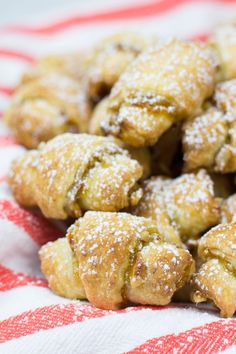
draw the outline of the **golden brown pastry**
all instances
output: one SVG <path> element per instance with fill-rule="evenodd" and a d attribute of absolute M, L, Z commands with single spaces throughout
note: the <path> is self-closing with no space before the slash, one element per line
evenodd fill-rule
<path fill-rule="evenodd" d="M 212 95 L 215 79 L 215 61 L 211 49 L 205 45 L 195 42 L 173 39 L 164 43 L 151 47 L 139 55 L 121 76 L 112 89 L 109 100 L 109 121 L 101 122 L 101 127 L 106 134 L 111 134 L 119 138 L 130 145 L 137 146 L 153 145 L 163 133 L 171 127 L 177 121 L 191 117 L 197 113 L 202 105 L 203 101 L 208 97 Z"/>
<path fill-rule="evenodd" d="M 131 302 L 135 303 L 155 305 L 165 305 L 169 303 L 175 291 L 186 283 L 194 269 L 194 263 L 188 251 L 163 241 L 154 223 L 150 220 L 124 213 L 87 212 L 84 217 L 79 219 L 69 229 L 67 233 L 67 239 L 58 240 L 45 245 L 40 250 L 41 265 L 42 271 L 48 280 L 50 288 L 60 295 L 72 298 L 86 298 L 97 307 L 108 309 L 116 309 Z M 72 251 L 69 249 L 68 242 L 69 241 Z"/>
<path fill-rule="evenodd" d="M 96 102 L 109 93 L 112 87 L 126 68 L 134 59 L 151 41 L 146 39 L 138 34 L 130 32 L 120 32 L 112 35 L 102 40 L 92 49 L 88 59 L 87 83 L 88 89 L 88 95 Z"/>
<path fill-rule="evenodd" d="M 41 264 L 42 271 L 45 275 L 48 281 L 50 288 L 56 293 L 67 298 L 76 299 L 86 299 L 85 291 L 78 273 L 78 264 L 69 244 L 68 240 L 64 237 L 57 240 L 53 242 L 49 242 L 41 248 L 40 252 Z"/>
<path fill-rule="evenodd" d="M 228 80 L 217 85 L 214 96 L 215 106 L 210 108 L 204 113 L 193 120 L 185 123 L 184 128 L 183 145 L 185 165 L 185 171 L 191 171 L 203 167 L 204 167 L 210 170 L 222 173 L 230 173 L 236 171 L 236 80 Z"/>
<path fill-rule="evenodd" d="M 220 224 L 213 228 L 199 240 L 198 254 L 205 262 L 197 273 L 193 277 L 193 282 L 195 289 L 192 298 L 194 302 L 201 302 L 209 300 L 213 301 L 220 310 L 223 317 L 229 317 L 233 316 L 236 310 L 236 223 Z"/>
<path fill-rule="evenodd" d="M 137 204 L 142 195 L 142 189 L 136 184 L 142 175 L 142 168 L 137 161 L 130 158 L 129 154 L 109 138 L 82 134 L 73 134 L 67 133 L 56 137 L 45 144 L 41 144 L 37 150 L 29 152 L 13 162 L 9 179 L 9 184 L 16 199 L 21 204 L 27 206 L 38 206 L 46 217 L 61 219 L 80 216 L 83 210 L 117 211 L 128 206 Z"/>
<path fill-rule="evenodd" d="M 83 88 L 73 79 L 61 74 L 55 73 L 51 73 L 19 87 L 14 94 L 12 103 L 5 116 L 5 120 L 12 130 L 19 142 L 28 148 L 36 148 L 41 141 L 47 141 L 55 136 L 68 131 L 75 132 L 84 132 L 87 130 L 90 108 Z"/>
<path fill-rule="evenodd" d="M 150 153 L 147 147 L 142 147 L 136 148 L 129 145 L 119 140 L 122 147 L 127 149 L 130 153 L 133 158 L 137 159 L 139 163 L 143 166 L 144 170 L 143 179 L 148 178 L 151 173 L 155 175 L 162 174 L 172 176 L 170 175 L 176 174 L 176 170 L 180 170 L 181 164 L 180 162 L 179 166 L 173 166 L 174 160 L 177 155 L 179 148 L 181 144 L 181 124 L 175 124 L 161 136 L 157 143 L 153 146 Z M 89 123 L 89 133 L 102 136 L 105 134 L 101 128 L 101 122 L 105 123 L 109 121 L 109 115 L 108 111 L 109 103 L 109 97 L 105 97 L 97 104 L 91 116 Z"/>
<path fill-rule="evenodd" d="M 66 75 L 72 78 L 77 80 L 81 80 L 85 74 L 87 69 L 87 58 L 86 54 L 82 53 L 69 53 L 67 54 L 52 54 L 41 58 L 34 62 L 32 66 L 24 73 L 21 79 L 20 84 L 21 85 L 42 77 L 51 73 L 57 73 Z"/>
<path fill-rule="evenodd" d="M 235 60 L 236 54 L 236 23 L 228 23 L 218 27 L 213 33 L 209 39 L 209 43 L 214 47 L 216 51 L 216 55 L 218 56 L 219 68 L 219 80 L 226 80 L 236 78 L 236 64 Z"/>
<path fill-rule="evenodd" d="M 135 215 L 146 217 L 156 220 L 159 228 L 162 227 L 160 231 L 168 242 L 180 244 L 180 240 L 190 239 L 199 237 L 200 233 L 219 222 L 220 214 L 219 201 L 215 198 L 213 188 L 213 183 L 209 176 L 204 170 L 200 170 L 197 174 L 185 174 L 175 179 L 171 179 L 164 177 L 153 177 L 144 183 L 144 193 L 143 197 L 134 211 Z"/>
<path fill-rule="evenodd" d="M 119 139 L 113 137 L 116 143 L 123 148 L 129 151 L 132 158 L 137 160 L 143 168 L 143 174 L 142 179 L 145 179 L 149 177 L 151 173 L 151 156 L 148 148 L 143 147 L 141 148 L 136 148 L 128 145 L 123 142 Z M 103 120 L 109 119 L 108 112 L 107 113 L 109 98 L 105 97 L 97 104 L 92 114 L 89 124 L 89 128 L 88 130 L 90 134 L 92 134 L 104 136 L 104 134 L 100 127 L 101 120 L 105 121 Z"/>

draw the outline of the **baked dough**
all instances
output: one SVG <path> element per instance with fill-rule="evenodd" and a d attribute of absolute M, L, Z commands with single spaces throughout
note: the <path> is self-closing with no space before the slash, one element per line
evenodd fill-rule
<path fill-rule="evenodd" d="M 10 106 L 5 115 L 5 121 L 11 128 L 18 141 L 28 148 L 36 148 L 40 142 L 49 140 L 55 136 L 67 132 L 86 132 L 88 124 L 88 120 L 90 115 L 90 106 L 84 88 L 78 82 L 71 78 L 62 74 L 56 73 L 50 73 L 37 79 L 30 81 L 26 84 L 19 86 L 14 95 Z"/>
<path fill-rule="evenodd" d="M 50 288 L 60 295 L 72 298 L 86 298 L 95 306 L 106 309 L 116 309 L 131 302 L 135 303 L 155 305 L 165 305 L 169 303 L 175 291 L 187 282 L 194 268 L 194 263 L 189 251 L 163 241 L 154 223 L 150 220 L 124 213 L 87 212 L 84 217 L 79 219 L 69 229 L 66 238 L 47 244 L 41 248 L 40 253 L 42 271 L 48 280 Z M 72 252 L 69 248 L 68 240 L 71 246 Z"/>
<path fill-rule="evenodd" d="M 112 87 L 126 68 L 134 59 L 151 41 L 137 33 L 129 32 L 120 32 L 112 35 L 102 40 L 93 48 L 88 56 L 88 69 L 86 74 L 88 94 L 94 102 L 96 102 L 109 93 Z"/>
<path fill-rule="evenodd" d="M 135 215 L 151 218 L 156 221 L 159 228 L 162 227 L 160 231 L 168 242 L 180 244 L 181 240 L 186 240 L 194 238 L 198 238 L 203 231 L 219 222 L 220 218 L 220 204 L 218 200 L 214 195 L 213 187 L 213 183 L 209 176 L 204 170 L 200 170 L 197 174 L 184 174 L 176 179 L 172 179 L 165 177 L 154 177 L 144 182 L 144 195 L 138 205 L 133 211 Z"/>
<path fill-rule="evenodd" d="M 127 143 L 134 146 L 140 146 L 153 145 L 163 133 L 171 127 L 176 122 L 183 119 L 187 119 L 197 114 L 202 105 L 203 101 L 208 97 L 212 95 L 215 81 L 215 72 L 216 68 L 213 52 L 208 46 L 195 42 L 172 39 L 164 43 L 160 43 L 149 48 L 138 56 L 121 76 L 112 89 L 109 99 L 109 121 L 105 121 L 101 123 L 101 127 L 106 134 L 112 134 Z"/>
<path fill-rule="evenodd" d="M 209 300 L 213 301 L 220 310 L 223 317 L 229 317 L 233 316 L 236 310 L 236 223 L 228 223 L 219 225 L 211 229 L 208 233 L 203 236 L 199 242 L 198 253 L 205 263 L 201 267 L 199 271 L 193 276 L 193 282 L 195 289 L 192 298 L 194 302 L 200 302 Z"/>
<path fill-rule="evenodd" d="M 116 143 L 123 148 L 129 151 L 132 158 L 137 160 L 143 168 L 143 174 L 142 179 L 145 179 L 149 177 L 151 173 L 151 157 L 149 149 L 145 147 L 136 148 L 124 143 L 124 142 L 117 138 L 111 137 L 111 138 L 115 139 Z M 108 108 L 109 98 L 105 97 L 97 104 L 92 114 L 89 124 L 89 128 L 88 130 L 90 134 L 105 136 L 100 126 L 101 121 L 108 120 L 109 118 L 108 112 Z"/>
<path fill-rule="evenodd" d="M 185 123 L 184 127 L 183 144 L 185 167 L 185 171 L 191 171 L 199 168 L 204 167 L 211 171 L 222 173 L 231 173 L 236 171 L 236 87 L 236 79 L 232 80 L 226 81 L 217 85 L 214 96 L 215 106 L 210 108 L 204 113 L 193 120 Z"/>
<path fill-rule="evenodd" d="M 83 210 L 117 211 L 128 206 L 137 204 L 142 195 L 142 191 L 136 182 L 142 177 L 142 168 L 136 160 L 131 159 L 127 151 L 120 148 L 115 142 L 108 138 L 82 134 L 73 134 L 67 133 L 56 137 L 47 143 L 41 144 L 37 150 L 28 152 L 21 158 L 13 162 L 9 179 L 9 184 L 16 199 L 21 204 L 27 206 L 38 206 L 46 217 L 58 219 L 65 219 L 70 216 L 79 217 Z"/>

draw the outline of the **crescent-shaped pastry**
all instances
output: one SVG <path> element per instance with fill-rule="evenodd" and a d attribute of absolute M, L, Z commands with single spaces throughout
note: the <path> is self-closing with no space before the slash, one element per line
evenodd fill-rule
<path fill-rule="evenodd" d="M 48 280 L 50 288 L 55 292 L 60 295 L 72 298 L 86 298 L 97 307 L 108 309 L 116 309 L 131 302 L 140 304 L 165 305 L 169 303 L 175 291 L 184 285 L 189 279 L 194 268 L 194 263 L 189 251 L 163 241 L 154 223 L 150 220 L 125 213 L 88 212 L 70 227 L 67 233 L 67 238 L 61 239 L 43 246 L 40 251 L 41 267 L 43 272 Z"/>
<path fill-rule="evenodd" d="M 67 76 L 57 73 L 49 73 L 49 74 L 28 82 L 28 83 L 20 86 L 15 92 L 10 106 L 5 115 L 5 121 L 11 128 L 18 141 L 28 148 L 36 148 L 40 142 L 49 140 L 55 136 L 67 132 L 86 132 L 90 113 L 90 106 L 86 96 L 84 88 L 75 80 Z"/>
<path fill-rule="evenodd" d="M 204 100 L 212 95 L 215 81 L 215 74 L 216 70 L 215 59 L 212 50 L 208 46 L 195 42 L 173 39 L 149 48 L 139 55 L 121 76 L 112 89 L 109 99 L 109 121 L 101 122 L 101 127 L 106 134 L 112 134 L 127 143 L 134 146 L 140 146 L 153 145 L 163 133 L 179 120 L 187 119 L 197 114 Z"/>
<path fill-rule="evenodd" d="M 128 152 L 119 147 L 115 142 L 108 138 L 82 134 L 73 134 L 67 133 L 57 137 L 45 144 L 41 144 L 37 150 L 28 152 L 20 159 L 13 162 L 9 179 L 9 184 L 16 199 L 21 204 L 27 206 L 38 206 L 46 217 L 61 219 L 80 216 L 83 210 L 117 211 L 126 207 L 137 204 L 142 195 L 142 191 L 136 182 L 142 177 L 142 168 L 137 161 L 130 158 Z"/>

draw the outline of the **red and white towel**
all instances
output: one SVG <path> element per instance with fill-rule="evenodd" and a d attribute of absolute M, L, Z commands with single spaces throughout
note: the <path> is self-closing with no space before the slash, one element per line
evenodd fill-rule
<path fill-rule="evenodd" d="M 189 37 L 205 37 L 217 23 L 230 19 L 236 14 L 236 1 L 225 0 L 199 1 L 175 0 L 140 0 L 100 1 L 88 0 L 84 2 L 66 2 L 60 7 L 48 7 L 47 13 L 38 15 L 34 13 L 25 15 L 26 20 L 7 24 L 0 26 L 0 353 L 42 353 L 46 354 L 97 353 L 192 353 L 206 354 L 221 353 L 236 353 L 236 319 L 220 319 L 214 308 L 208 311 L 191 306 L 172 304 L 166 307 L 132 307 L 117 311 L 108 311 L 97 309 L 85 302 L 67 300 L 52 294 L 40 272 L 37 253 L 40 245 L 63 234 L 62 230 L 45 219 L 38 213 L 31 212 L 20 207 L 12 198 L 6 179 L 11 161 L 24 152 L 24 148 L 18 145 L 1 119 L 4 111 L 9 103 L 11 95 L 22 71 L 39 56 L 53 52 L 63 52 L 83 48 L 91 45 L 101 37 L 116 31 L 128 29 L 141 31 L 148 34 L 173 35 Z"/>

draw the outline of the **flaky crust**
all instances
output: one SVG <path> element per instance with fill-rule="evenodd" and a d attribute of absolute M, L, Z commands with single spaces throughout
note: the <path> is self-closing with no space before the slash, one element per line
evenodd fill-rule
<path fill-rule="evenodd" d="M 196 174 L 185 174 L 175 179 L 171 179 L 162 177 L 153 177 L 144 183 L 144 195 L 134 212 L 137 215 L 150 218 L 157 221 L 158 227 L 163 224 L 162 220 L 165 220 L 165 225 L 162 231 L 166 238 L 170 242 L 179 243 L 180 238 L 186 239 L 199 237 L 200 233 L 219 222 L 220 214 L 219 201 L 214 197 L 213 184 L 208 174 L 203 169 Z"/>
<path fill-rule="evenodd" d="M 206 112 L 199 116 L 193 120 L 186 123 L 183 128 L 184 129 L 183 144 L 185 168 L 185 171 L 191 171 L 203 167 L 214 170 L 215 157 L 223 144 L 226 138 L 227 134 L 227 122 L 225 122 L 222 112 L 218 111 L 217 109 L 211 108 Z"/>
<path fill-rule="evenodd" d="M 88 62 L 87 79 L 88 95 L 95 101 L 97 101 L 108 93 L 114 84 L 126 68 L 143 49 L 151 42 L 138 34 L 130 32 L 122 32 L 120 33 L 114 34 L 100 41 L 91 51 L 88 57 Z"/>
<path fill-rule="evenodd" d="M 93 136 L 85 134 L 71 134 L 67 133 L 59 136 L 53 139 L 46 144 L 41 144 L 38 150 L 27 153 L 20 159 L 14 161 L 9 178 L 9 184 L 13 192 L 15 197 L 19 203 L 28 206 L 28 197 L 30 205 L 37 205 L 41 210 L 45 216 L 58 219 L 64 219 L 70 216 L 75 217 L 81 215 L 82 210 L 91 210 L 116 211 L 130 205 L 136 205 L 143 193 L 136 183 L 142 175 L 142 168 L 137 161 L 131 159 L 126 151 L 122 149 L 109 138 Z"/>
<path fill-rule="evenodd" d="M 169 183 L 170 179 L 163 177 L 153 177 L 145 182 L 144 181 L 143 197 L 137 207 L 132 211 L 135 215 L 149 218 L 156 221 L 159 232 L 163 235 L 166 241 L 172 243 L 182 246 L 183 245 L 178 231 L 174 225 L 173 225 L 164 205 L 163 192 L 166 187 Z"/>
<path fill-rule="evenodd" d="M 117 138 L 112 137 L 118 145 L 127 150 L 128 150 L 132 158 L 137 160 L 143 168 L 143 174 L 142 179 L 145 179 L 149 177 L 151 173 L 151 156 L 148 148 L 143 147 L 139 148 L 136 148 L 124 143 L 124 142 Z M 90 134 L 104 136 L 104 132 L 102 130 L 100 126 L 101 121 L 107 120 L 109 119 L 108 110 L 109 98 L 105 97 L 97 104 L 92 114 L 89 124 L 89 128 L 88 130 Z"/>
<path fill-rule="evenodd" d="M 184 152 L 185 168 L 186 171 L 191 171 L 199 168 L 204 167 L 212 171 L 223 173 L 230 173 L 236 171 L 236 116 L 235 112 L 236 106 L 236 80 L 228 80 L 217 85 L 214 96 L 215 106 L 210 108 L 204 113 L 193 120 L 188 122 L 184 125 L 183 148 Z"/>
<path fill-rule="evenodd" d="M 15 93 L 10 107 L 5 114 L 5 121 L 10 126 L 18 141 L 28 148 L 36 148 L 40 142 L 47 141 L 55 136 L 68 131 L 77 132 L 86 132 L 90 113 L 90 109 L 85 92 L 78 82 L 67 76 L 57 73 L 48 73 L 48 74 L 20 86 Z"/>
<path fill-rule="evenodd" d="M 232 317 L 236 310 L 235 300 L 236 294 L 236 279 L 234 275 L 225 268 L 224 264 L 217 259 L 212 259 L 203 264 L 196 276 L 194 277 L 195 291 L 192 295 L 192 300 L 197 303 L 207 301 L 208 299 L 214 302 L 216 306 L 220 309 L 220 313 L 222 317 Z"/>
<path fill-rule="evenodd" d="M 159 234 L 155 223 L 147 219 L 124 213 L 87 212 L 84 217 L 77 220 L 75 224 L 70 227 L 67 233 L 67 237 L 74 253 L 77 264 L 77 270 L 87 298 L 97 307 L 108 309 L 116 309 L 130 302 L 145 304 L 162 305 L 169 303 L 174 292 L 183 285 L 189 279 L 194 268 L 194 264 L 191 256 L 188 251 L 165 242 Z M 59 254 L 58 246 L 55 242 L 45 246 L 40 253 L 42 269 L 49 282 L 51 289 L 64 296 L 68 293 L 63 288 L 64 281 L 68 281 L 68 288 L 73 284 L 75 274 L 70 270 L 69 275 L 63 279 L 66 269 L 66 263 L 71 261 L 71 254 L 61 263 L 57 263 Z M 60 280 L 58 285 L 58 271 Z M 72 288 L 69 294 L 74 293 Z M 76 297 L 80 298 L 79 291 Z M 62 266 L 61 273 L 59 265 Z M 56 262 L 53 259 L 55 254 Z"/>
<path fill-rule="evenodd" d="M 8 179 L 9 184 L 15 199 L 23 205 L 27 207 L 33 207 L 36 203 L 35 198 L 35 194 L 32 188 L 36 177 L 36 170 L 38 155 L 38 151 L 32 150 L 24 154 L 19 160 L 18 158 L 18 162 L 13 162 Z"/>
<path fill-rule="evenodd" d="M 212 94 L 215 76 L 215 64 L 211 50 L 205 46 L 194 42 L 190 42 L 174 39 L 150 48 L 143 52 L 127 69 L 114 86 L 111 92 L 109 108 L 110 116 L 109 122 L 102 122 L 102 128 L 106 134 L 112 134 L 117 137 L 133 146 L 138 146 L 153 145 L 158 139 L 172 124 L 178 120 L 188 118 L 196 114 L 205 99 Z"/>
<path fill-rule="evenodd" d="M 203 236 L 199 242 L 198 250 L 198 254 L 203 260 L 207 260 L 210 258 L 218 258 L 222 260 L 227 262 L 229 269 L 236 268 L 236 223 L 229 223 L 227 224 L 221 224 L 211 229 L 208 233 Z"/>
<path fill-rule="evenodd" d="M 232 317 L 236 310 L 236 223 L 230 223 L 226 224 L 221 224 L 213 228 L 206 234 L 202 238 L 199 243 L 198 252 L 199 255 L 205 262 L 197 273 L 193 277 L 193 283 L 195 287 L 195 291 L 193 294 L 193 301 L 198 302 L 206 301 L 208 299 L 212 300 L 221 311 L 221 315 L 224 317 Z"/>
<path fill-rule="evenodd" d="M 41 269 L 43 273 L 47 279 L 50 287 L 57 294 L 68 298 L 75 299 L 77 298 L 82 299 L 86 299 L 86 295 L 81 281 L 79 276 L 78 269 L 78 265 L 74 255 L 68 242 L 67 238 L 62 238 L 52 242 L 50 242 L 45 245 L 41 247 L 39 254 L 41 262 Z"/>

